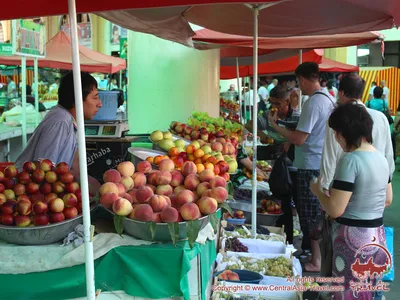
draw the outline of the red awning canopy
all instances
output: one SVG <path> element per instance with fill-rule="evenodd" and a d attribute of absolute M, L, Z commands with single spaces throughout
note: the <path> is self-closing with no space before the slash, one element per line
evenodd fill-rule
<path fill-rule="evenodd" d="M 46 43 L 46 57 L 38 60 L 39 67 L 44 68 L 52 68 L 68 70 L 72 70 L 72 63 L 71 42 L 69 37 L 62 31 L 61 31 Z M 97 52 L 81 45 L 79 47 L 81 70 L 86 72 L 113 73 L 126 69 L 126 60 L 120 58 L 114 57 Z M 7 65 L 21 65 L 21 56 L 12 56 L 10 57 L 0 57 L 0 64 Z M 27 66 L 33 66 L 33 61 L 31 58 L 27 58 Z"/>
<path fill-rule="evenodd" d="M 312 50 L 303 54 L 302 58 L 303 62 L 314 62 L 318 63 L 321 72 L 358 72 L 359 67 L 345 64 L 325 58 L 322 50 Z M 258 67 L 258 75 L 264 75 L 295 73 L 294 72 L 299 63 L 299 55 L 288 58 L 265 63 L 259 64 Z M 236 78 L 236 66 L 220 66 L 220 79 L 231 79 Z M 252 76 L 254 75 L 253 66 L 240 66 L 239 71 L 240 77 Z"/>
<path fill-rule="evenodd" d="M 194 34 L 188 22 L 220 32 L 253 36 L 253 14 L 251 9 L 243 4 L 264 4 L 268 6 L 259 12 L 259 36 L 270 37 L 278 37 L 308 35 L 316 35 L 359 32 L 387 29 L 400 22 L 400 0 L 311 0 L 279 1 L 265 0 L 261 1 L 253 0 L 216 0 L 155 0 L 141 1 L 121 0 L 111 2 L 107 0 L 76 0 L 77 13 L 94 12 L 117 24 L 129 29 L 152 34 L 159 37 L 189 45 Z M 7 7 L 0 11 L 0 20 L 67 14 L 68 10 L 67 0 L 54 1 L 50 6 L 46 0 L 27 1 L 19 0 L 7 2 Z"/>

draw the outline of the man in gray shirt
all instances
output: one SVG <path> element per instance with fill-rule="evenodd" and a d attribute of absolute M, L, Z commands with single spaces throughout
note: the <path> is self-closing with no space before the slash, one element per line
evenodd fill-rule
<path fill-rule="evenodd" d="M 271 126 L 291 143 L 295 145 L 295 160 L 294 165 L 298 168 L 296 185 L 297 191 L 297 207 L 302 231 L 304 235 L 302 247 L 303 250 L 311 248 L 312 254 L 311 262 L 320 259 L 318 241 L 310 237 L 311 232 L 317 224 L 317 221 L 321 213 L 320 205 L 318 200 L 312 193 L 310 189 L 310 181 L 319 176 L 319 172 L 324 141 L 326 123 L 332 110 L 335 108 L 335 101 L 331 95 L 321 88 L 319 81 L 319 69 L 316 63 L 307 62 L 298 66 L 295 72 L 299 82 L 299 86 L 303 94 L 310 97 L 303 107 L 299 122 L 295 131 L 290 131 L 280 127 L 276 123 L 276 114 L 268 116 Z M 319 271 L 317 270 L 304 270 L 307 271 Z M 315 266 L 319 263 L 315 261 Z"/>
<path fill-rule="evenodd" d="M 50 110 L 43 120 L 35 130 L 26 147 L 16 161 L 15 165 L 20 171 L 25 161 L 35 161 L 46 158 L 57 164 L 61 162 L 66 162 L 69 166 L 73 174 L 79 178 L 79 159 L 77 149 L 78 145 L 77 138 L 77 131 L 73 73 L 69 72 L 61 80 L 60 86 L 58 90 L 58 105 Z M 83 99 L 84 119 L 88 120 L 92 119 L 102 105 L 98 95 L 97 82 L 89 73 L 81 73 L 82 93 Z M 89 185 L 91 188 L 91 194 L 96 195 L 96 188 L 100 186 L 96 180 L 89 178 Z"/>

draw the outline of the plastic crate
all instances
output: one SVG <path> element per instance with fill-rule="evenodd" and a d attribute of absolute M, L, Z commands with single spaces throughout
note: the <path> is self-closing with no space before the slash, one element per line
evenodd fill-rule
<path fill-rule="evenodd" d="M 117 116 L 118 102 L 118 98 L 119 92 L 115 91 L 99 91 L 99 98 L 101 99 L 102 105 L 102 106 L 97 113 L 93 119 L 93 120 L 102 121 L 115 120 Z"/>

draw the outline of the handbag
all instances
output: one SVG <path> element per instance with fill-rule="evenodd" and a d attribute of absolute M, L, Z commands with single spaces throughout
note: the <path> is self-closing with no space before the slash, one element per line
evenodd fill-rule
<path fill-rule="evenodd" d="M 392 227 L 384 227 L 385 231 L 386 239 L 386 247 L 390 254 L 392 258 L 392 267 L 389 271 L 388 273 L 384 274 L 382 280 L 388 282 L 393 282 L 395 277 L 394 262 L 394 228 Z"/>
<path fill-rule="evenodd" d="M 332 232 L 332 221 L 326 212 L 321 214 L 322 219 L 322 226 L 320 239 L 319 243 L 321 255 L 321 266 L 320 277 L 332 277 L 332 269 L 333 255 Z"/>

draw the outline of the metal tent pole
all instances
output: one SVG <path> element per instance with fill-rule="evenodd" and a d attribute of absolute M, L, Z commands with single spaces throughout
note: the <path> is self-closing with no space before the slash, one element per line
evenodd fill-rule
<path fill-rule="evenodd" d="M 242 107 L 241 89 L 240 79 L 239 68 L 239 60 L 237 56 L 236 60 L 236 64 L 237 82 L 238 88 L 239 106 L 239 120 L 241 124 L 243 124 Z"/>
<path fill-rule="evenodd" d="M 77 122 L 79 159 L 80 173 L 80 179 L 82 195 L 82 203 L 83 219 L 84 233 L 85 255 L 86 279 L 86 283 L 87 299 L 95 300 L 95 290 L 93 248 L 93 243 L 91 239 L 91 228 L 90 211 L 89 198 L 88 179 L 87 168 L 86 147 L 84 125 L 84 118 L 81 79 L 79 51 L 79 46 L 77 30 L 77 20 L 75 0 L 68 0 L 69 16 L 71 35 L 72 51 L 73 73 L 74 86 L 75 104 Z"/>
<path fill-rule="evenodd" d="M 300 89 L 299 90 L 299 111 L 301 114 L 302 106 L 302 93 Z M 299 51 L 299 65 L 303 64 L 302 63 L 302 56 L 303 52 L 301 48 Z"/>
<path fill-rule="evenodd" d="M 35 99 L 36 117 L 36 126 L 38 126 L 39 122 L 39 102 L 38 83 L 38 59 L 36 56 L 34 59 L 34 83 L 36 88 L 35 89 L 35 93 L 34 95 Z"/>
<path fill-rule="evenodd" d="M 21 60 L 22 84 L 22 96 L 21 94 L 22 102 L 22 109 L 21 120 L 22 126 L 21 128 L 22 132 L 22 148 L 25 149 L 27 142 L 27 135 L 26 114 L 26 56 L 21 56 Z M 17 88 L 18 90 L 19 81 L 17 84 Z"/>

